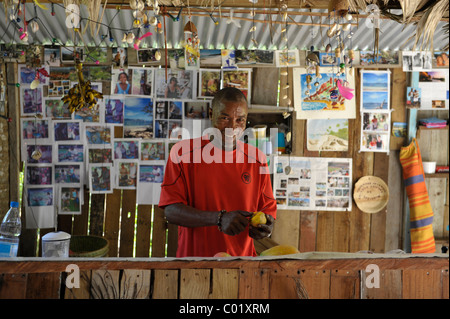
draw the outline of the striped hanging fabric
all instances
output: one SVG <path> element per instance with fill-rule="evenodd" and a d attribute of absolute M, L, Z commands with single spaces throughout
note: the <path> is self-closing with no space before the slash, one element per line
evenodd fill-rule
<path fill-rule="evenodd" d="M 409 202 L 410 212 L 410 225 L 411 247 L 412 253 L 435 253 L 435 240 L 432 227 L 433 219 L 433 212 L 427 191 L 419 146 L 416 139 L 413 139 L 410 145 L 401 148 L 399 157 L 403 170 L 403 177 Z"/>

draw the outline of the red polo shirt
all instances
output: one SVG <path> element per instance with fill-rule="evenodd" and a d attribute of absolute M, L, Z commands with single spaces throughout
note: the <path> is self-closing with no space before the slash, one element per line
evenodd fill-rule
<path fill-rule="evenodd" d="M 276 217 L 276 200 L 274 199 L 270 175 L 260 173 L 268 171 L 266 156 L 255 147 L 238 141 L 236 149 L 232 151 L 224 151 L 216 147 L 207 139 L 199 138 L 181 141 L 173 147 L 167 163 L 161 190 L 159 206 L 163 208 L 169 204 L 182 203 L 204 211 L 217 211 L 224 210 L 228 211 L 241 210 L 250 212 L 261 211 Z M 233 236 L 227 235 L 219 231 L 217 226 L 191 228 L 178 226 L 178 244 L 177 257 L 195 256 L 204 257 L 210 257 L 219 252 L 227 252 L 233 256 L 255 256 L 256 252 L 254 247 L 253 240 L 249 235 L 248 227 L 238 235 Z"/>

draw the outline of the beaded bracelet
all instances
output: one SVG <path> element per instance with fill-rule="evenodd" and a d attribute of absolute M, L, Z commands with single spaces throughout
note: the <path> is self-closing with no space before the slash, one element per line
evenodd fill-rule
<path fill-rule="evenodd" d="M 219 212 L 217 224 L 219 231 L 223 232 L 222 231 L 222 223 L 221 225 L 222 218 L 224 213 L 226 213 L 226 210 L 222 210 Z"/>

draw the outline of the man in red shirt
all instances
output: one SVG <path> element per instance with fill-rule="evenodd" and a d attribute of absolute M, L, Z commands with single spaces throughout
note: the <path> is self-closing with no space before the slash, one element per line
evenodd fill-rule
<path fill-rule="evenodd" d="M 220 252 L 226 252 L 233 256 L 256 256 L 253 240 L 270 236 L 276 216 L 276 202 L 274 198 L 265 155 L 256 148 L 239 140 L 246 127 L 248 108 L 245 96 L 240 90 L 229 87 L 217 92 L 212 103 L 212 128 L 201 138 L 180 141 L 172 149 L 167 164 L 162 185 L 159 206 L 164 208 L 167 221 L 179 225 L 177 257 L 195 256 L 204 257 L 211 257 Z M 263 211 L 267 218 L 267 224 L 255 227 L 249 224 L 250 218 L 255 211 Z"/>

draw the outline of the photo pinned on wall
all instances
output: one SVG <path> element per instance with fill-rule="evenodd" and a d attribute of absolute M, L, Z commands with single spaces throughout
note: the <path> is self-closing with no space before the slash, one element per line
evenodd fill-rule
<path fill-rule="evenodd" d="M 41 119 L 31 118 L 21 118 L 22 142 L 26 144 L 32 143 L 36 143 L 41 144 L 50 143 L 53 141 L 52 136 L 52 131 L 49 127 L 50 120 L 46 118 Z"/>
<path fill-rule="evenodd" d="M 38 145 L 26 145 L 26 151 L 24 155 L 26 156 L 25 161 L 28 164 L 48 164 L 53 162 L 53 146 L 48 144 L 40 144 Z M 38 153 L 42 154 L 41 155 L 38 159 L 37 157 L 33 158 L 33 154 L 37 154 Z"/>
<path fill-rule="evenodd" d="M 421 102 L 421 88 L 417 87 L 407 87 L 406 100 L 406 106 L 409 108 L 420 108 Z"/>
<path fill-rule="evenodd" d="M 393 125 L 392 131 L 392 135 L 395 137 L 403 138 L 407 137 L 407 123 L 401 122 L 394 122 Z"/>
<path fill-rule="evenodd" d="M 389 133 L 390 129 L 390 112 L 362 112 L 362 132 L 383 133 Z"/>
<path fill-rule="evenodd" d="M 91 108 L 87 106 L 85 106 L 73 113 L 74 119 L 78 120 L 82 120 L 85 123 L 99 123 L 103 122 L 102 117 L 101 111 L 102 105 L 102 100 L 99 100 L 99 103 L 95 106 Z"/>
<path fill-rule="evenodd" d="M 133 160 L 139 160 L 139 139 L 129 139 L 125 138 L 123 139 L 114 139 L 114 160 L 120 160 L 124 159 Z"/>
<path fill-rule="evenodd" d="M 27 206 L 32 207 L 38 207 L 53 206 L 54 204 L 54 187 L 52 186 L 47 186 L 43 187 L 28 187 L 27 190 Z"/>
<path fill-rule="evenodd" d="M 159 140 L 141 140 L 140 143 L 140 160 L 143 161 L 152 161 L 159 160 L 166 161 L 165 147 L 166 142 Z"/>
<path fill-rule="evenodd" d="M 108 163 L 103 163 L 101 164 L 89 164 L 88 171 L 89 187 L 91 194 L 104 194 L 113 192 L 113 184 L 114 176 L 113 165 Z"/>
<path fill-rule="evenodd" d="M 213 98 L 216 93 L 220 90 L 221 74 L 221 69 L 199 69 L 199 89 L 198 98 Z"/>
<path fill-rule="evenodd" d="M 24 202 L 25 209 L 26 223 L 25 227 L 28 229 L 45 228 L 55 228 L 55 218 L 54 207 L 55 203 L 54 194 L 54 186 L 49 185 L 49 186 L 42 187 L 30 186 L 24 187 L 24 196 L 26 199 Z"/>
<path fill-rule="evenodd" d="M 81 215 L 81 207 L 83 203 L 83 192 L 81 187 L 60 187 L 58 197 L 58 214 L 65 215 L 63 214 L 72 215 Z"/>
<path fill-rule="evenodd" d="M 68 80 L 49 80 L 48 87 L 48 91 L 47 96 L 50 97 L 62 97 L 67 94 L 68 94 L 68 92 L 71 87 L 71 82 Z"/>
<path fill-rule="evenodd" d="M 172 70 L 184 70 L 186 65 L 185 51 L 184 48 L 182 49 L 170 49 L 167 51 L 168 65 Z"/>
<path fill-rule="evenodd" d="M 150 97 L 126 96 L 124 104 L 124 124 L 123 129 L 125 138 L 139 138 L 148 139 L 153 138 L 154 134 L 153 123 L 154 112 L 153 107 L 153 101 Z"/>
<path fill-rule="evenodd" d="M 448 68 L 449 66 L 449 52 L 447 51 L 445 52 L 434 52 L 434 58 L 433 62 L 434 62 L 433 66 L 437 68 L 441 68 L 440 67 L 444 68 Z"/>
<path fill-rule="evenodd" d="M 54 66 L 59 67 L 61 62 L 60 53 L 60 48 L 56 47 L 57 48 L 45 47 L 44 48 L 44 64 L 48 66 Z"/>
<path fill-rule="evenodd" d="M 43 98 L 42 87 L 38 87 L 32 90 L 29 86 L 20 86 L 21 106 L 21 116 L 33 116 L 37 114 L 43 114 Z"/>
<path fill-rule="evenodd" d="M 66 104 L 59 98 L 45 98 L 44 101 L 45 111 L 46 117 L 50 118 L 53 120 L 68 120 L 72 119 L 72 114 L 69 109 L 67 104 Z"/>
<path fill-rule="evenodd" d="M 72 164 L 55 164 L 55 184 L 67 184 L 76 185 L 82 183 L 83 177 L 81 169 L 83 164 L 70 163 Z"/>
<path fill-rule="evenodd" d="M 116 169 L 115 174 L 116 177 L 115 188 L 122 189 L 136 189 L 137 181 L 138 161 L 122 160 L 117 160 L 114 165 Z"/>
<path fill-rule="evenodd" d="M 69 47 L 61 46 L 60 48 L 61 52 L 60 53 L 61 59 L 61 63 L 75 63 L 76 60 L 79 60 L 80 62 L 84 62 L 85 55 L 84 48 L 82 47 Z"/>
<path fill-rule="evenodd" d="M 108 48 L 106 47 L 99 47 L 95 46 L 97 47 L 88 47 L 87 50 L 86 55 L 87 59 L 85 59 L 85 63 L 100 64 L 104 64 L 108 62 Z"/>
<path fill-rule="evenodd" d="M 82 132 L 82 124 L 81 126 L 82 121 L 78 120 L 65 121 L 61 120 L 55 120 L 53 122 L 54 142 L 60 142 L 62 141 L 67 142 L 71 141 L 78 142 L 81 140 Z"/>
<path fill-rule="evenodd" d="M 100 125 L 92 124 L 85 124 L 84 128 L 85 136 L 86 143 L 88 147 L 96 146 L 100 146 L 111 147 L 112 145 L 112 141 L 114 134 L 114 129 L 112 125 L 104 124 L 98 124 Z"/>
<path fill-rule="evenodd" d="M 186 99 L 191 99 L 195 98 L 194 94 L 195 90 L 195 71 L 191 70 L 181 70 L 167 69 L 167 83 L 166 80 L 166 69 L 155 69 L 155 90 L 156 98 Z"/>
<path fill-rule="evenodd" d="M 423 71 L 432 71 L 432 61 L 433 59 L 432 52 L 426 51 L 402 51 L 402 63 L 404 72 Z"/>
<path fill-rule="evenodd" d="M 319 65 L 322 67 L 329 67 L 338 66 L 340 62 L 340 58 L 336 57 L 335 53 L 333 52 L 325 53 L 327 52 L 319 52 Z"/>
<path fill-rule="evenodd" d="M 25 64 L 19 64 L 18 67 L 20 81 L 18 82 L 22 85 L 30 85 L 36 78 L 37 69 L 43 68 L 41 67 L 30 67 Z M 39 78 L 38 78 L 40 86 L 41 85 L 47 85 L 48 83 L 48 77 L 45 76 L 41 74 L 38 74 Z M 49 73 L 49 68 L 46 66 L 44 66 L 45 71 Z"/>
<path fill-rule="evenodd" d="M 203 67 L 208 66 L 215 67 L 219 67 L 222 65 L 222 61 L 221 50 L 219 49 L 200 49 L 200 66 Z"/>
<path fill-rule="evenodd" d="M 161 190 L 161 185 L 163 180 L 164 172 L 164 161 L 155 161 L 152 163 L 140 164 L 138 169 L 137 192 L 137 204 L 147 205 L 151 205 L 158 204 L 160 196 Z"/>
<path fill-rule="evenodd" d="M 58 163 L 67 162 L 80 162 L 80 163 L 84 162 L 84 144 L 72 144 L 58 143 L 55 152 L 56 150 L 56 158 Z"/>
<path fill-rule="evenodd" d="M 261 65 L 270 66 L 274 65 L 275 55 L 273 50 L 235 50 L 235 58 L 236 64 L 247 65 Z"/>
<path fill-rule="evenodd" d="M 26 185 L 53 185 L 52 179 L 53 175 L 52 173 L 53 171 L 53 167 L 51 166 L 42 166 L 26 165 L 25 184 Z"/>
<path fill-rule="evenodd" d="M 377 57 L 374 51 L 360 51 L 360 65 L 363 66 L 389 65 L 399 65 L 400 62 L 399 57 L 399 51 L 384 50 L 379 52 Z"/>
<path fill-rule="evenodd" d="M 154 68 L 149 68 L 131 67 L 128 69 L 132 71 L 132 77 L 131 84 L 132 82 L 131 90 L 130 94 L 134 95 L 138 95 L 153 96 L 153 88 Z"/>
<path fill-rule="evenodd" d="M 251 75 L 252 69 L 237 69 L 235 70 L 222 70 L 222 83 L 221 88 L 232 87 L 236 88 L 242 91 L 246 97 L 248 101 L 250 101 L 251 91 L 250 93 L 251 87 Z"/>
<path fill-rule="evenodd" d="M 119 47 L 113 47 L 111 48 L 112 52 L 112 64 L 113 68 L 124 68 L 128 63 L 127 52 L 127 48 Z"/>
<path fill-rule="evenodd" d="M 390 110 L 390 71 L 373 71 L 361 70 L 361 111 L 374 110 Z"/>
<path fill-rule="evenodd" d="M 300 66 L 300 63 L 299 50 L 278 50 L 275 52 L 275 56 L 276 66 L 279 67 L 296 67 Z"/>
<path fill-rule="evenodd" d="M 123 125 L 124 119 L 124 100 L 123 95 L 112 95 L 108 96 L 104 96 L 104 100 L 105 110 L 104 115 L 105 123 L 109 124 L 118 125 Z"/>
<path fill-rule="evenodd" d="M 431 71 L 424 71 L 419 73 L 419 80 L 418 87 L 421 91 L 421 98 L 420 109 L 431 109 L 435 110 L 444 109 L 449 110 L 449 98 L 448 94 L 449 90 L 449 69 L 436 69 Z"/>
<path fill-rule="evenodd" d="M 132 82 L 132 71 L 131 69 L 123 68 L 125 69 L 120 68 L 116 69 L 113 68 L 111 72 L 111 95 L 118 94 L 131 94 Z"/>
<path fill-rule="evenodd" d="M 162 63 L 161 60 L 161 51 L 158 49 L 141 49 L 137 50 L 137 61 L 139 64 L 143 64 L 158 65 Z"/>
<path fill-rule="evenodd" d="M 222 69 L 237 69 L 236 58 L 235 54 L 235 50 L 221 50 L 222 65 Z"/>
<path fill-rule="evenodd" d="M 297 115 L 297 119 L 315 119 L 344 118 L 349 119 L 356 118 L 356 104 L 354 95 L 355 83 L 355 77 L 349 73 L 337 76 L 333 71 L 333 68 L 320 68 L 320 77 L 313 74 L 309 74 L 305 68 L 293 68 L 294 80 L 294 105 Z"/>
<path fill-rule="evenodd" d="M 88 163 L 92 164 L 107 163 L 113 163 L 113 154 L 112 147 L 89 147 L 88 152 Z"/>
<path fill-rule="evenodd" d="M 362 152 L 384 152 L 389 153 L 390 133 L 381 133 L 375 132 L 363 131 L 361 135 L 361 139 L 360 150 Z"/>
<path fill-rule="evenodd" d="M 211 101 L 188 101 L 184 103 L 185 112 L 184 116 L 185 120 L 188 119 L 198 119 L 205 120 L 210 119 L 211 103 Z"/>

